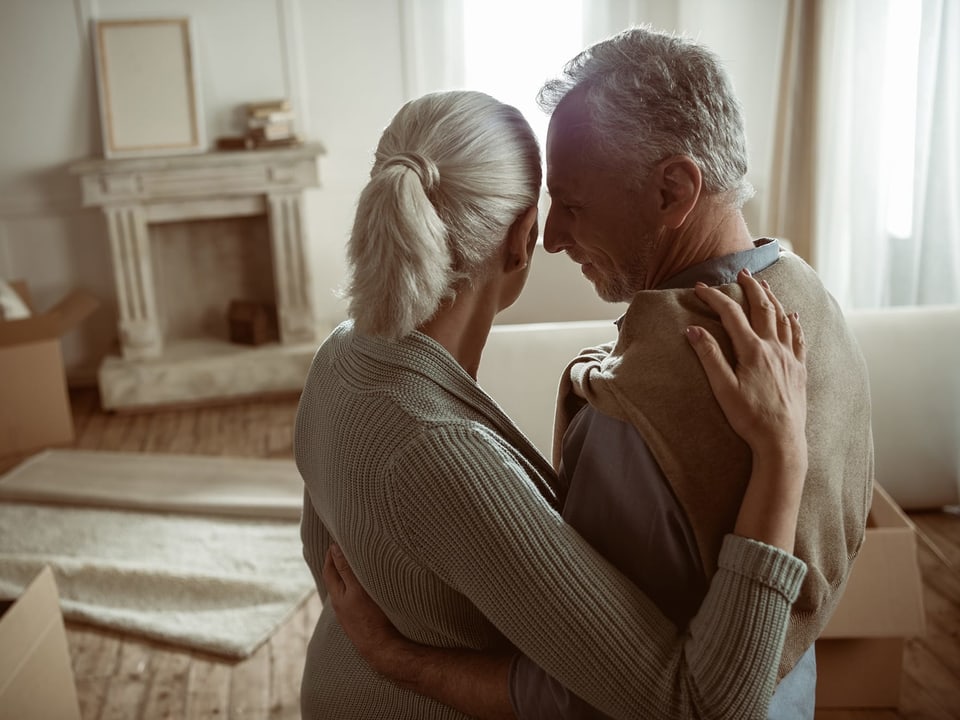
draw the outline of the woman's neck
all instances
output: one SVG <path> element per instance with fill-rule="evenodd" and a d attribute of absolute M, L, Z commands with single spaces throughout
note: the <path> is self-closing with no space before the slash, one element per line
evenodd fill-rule
<path fill-rule="evenodd" d="M 458 294 L 454 302 L 442 306 L 432 318 L 417 329 L 429 336 L 444 347 L 474 380 L 476 380 L 482 352 L 498 309 L 493 294 L 483 288 L 472 287 Z"/>

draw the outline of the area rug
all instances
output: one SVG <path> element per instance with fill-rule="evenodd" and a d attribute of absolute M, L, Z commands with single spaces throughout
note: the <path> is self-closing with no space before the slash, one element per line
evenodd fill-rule
<path fill-rule="evenodd" d="M 246 657 L 262 644 L 313 590 L 314 583 L 303 560 L 298 521 L 303 486 L 290 462 L 82 451 L 48 451 L 28 460 L 0 479 L 0 596 L 15 598 L 46 564 L 55 571 L 64 617 L 235 658 Z M 162 511 L 143 511 L 154 500 Z M 99 477 L 88 476 L 94 467 L 102 468 Z M 37 480 L 31 491 L 29 477 Z"/>

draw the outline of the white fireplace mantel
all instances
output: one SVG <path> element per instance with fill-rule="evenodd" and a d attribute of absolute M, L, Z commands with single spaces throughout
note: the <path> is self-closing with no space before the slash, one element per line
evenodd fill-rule
<path fill-rule="evenodd" d="M 108 357 L 100 369 L 101 401 L 106 408 L 126 408 L 180 403 L 300 388 L 302 366 L 313 352 L 320 332 L 314 306 L 303 198 L 306 189 L 319 186 L 318 158 L 325 153 L 320 144 L 307 144 L 293 148 L 224 152 L 156 158 L 92 159 L 75 163 L 69 170 L 80 177 L 84 206 L 99 206 L 106 215 L 118 302 L 118 327 L 122 358 Z M 269 347 L 248 348 L 202 338 L 165 338 L 159 316 L 149 229 L 153 224 L 266 215 L 268 220 L 280 342 Z"/>

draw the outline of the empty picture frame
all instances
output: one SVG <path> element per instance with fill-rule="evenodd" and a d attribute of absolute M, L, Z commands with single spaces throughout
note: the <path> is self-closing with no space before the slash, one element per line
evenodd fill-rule
<path fill-rule="evenodd" d="M 104 151 L 106 158 L 151 155 L 165 155 L 206 151 L 195 59 L 192 26 L 189 18 L 93 20 L 93 39 Z"/>

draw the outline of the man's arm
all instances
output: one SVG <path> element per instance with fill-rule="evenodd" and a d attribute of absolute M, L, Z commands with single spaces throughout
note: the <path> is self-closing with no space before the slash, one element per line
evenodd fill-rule
<path fill-rule="evenodd" d="M 476 651 L 452 648 L 437 648 L 412 642 L 399 632 L 360 584 L 338 545 L 333 544 L 327 552 L 323 569 L 323 577 L 328 593 L 328 597 L 347 636 L 372 668 L 402 687 L 437 700 L 467 715 L 485 720 L 513 720 L 515 716 L 509 699 L 508 686 L 509 668 L 514 652 Z"/>

